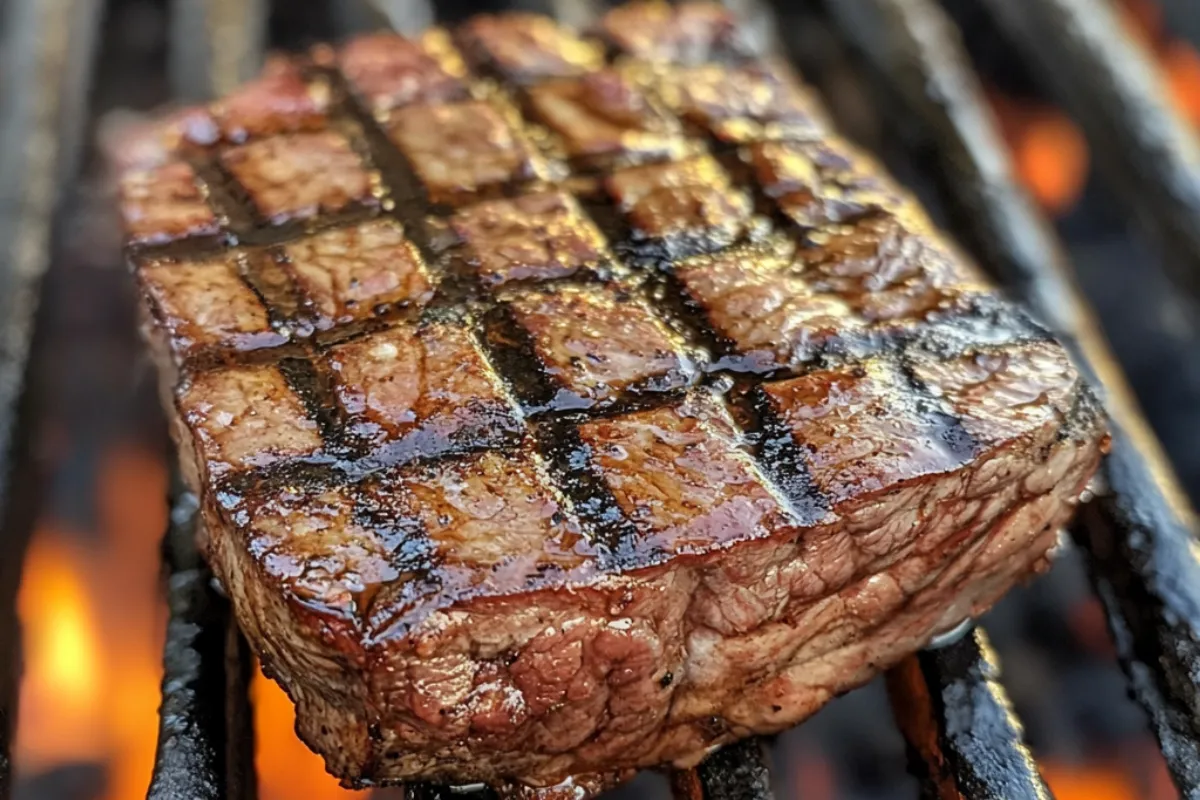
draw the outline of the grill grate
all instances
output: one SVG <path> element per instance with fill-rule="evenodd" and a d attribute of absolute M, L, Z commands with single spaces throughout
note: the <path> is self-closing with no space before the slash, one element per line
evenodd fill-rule
<path fill-rule="evenodd" d="M 953 27 L 934 0 L 825 0 L 833 27 L 899 102 L 883 109 L 916 121 L 912 152 L 932 155 L 931 172 L 939 177 L 961 240 L 1066 339 L 1105 391 L 1116 430 L 1100 496 L 1084 509 L 1073 533 L 1087 559 L 1134 695 L 1145 708 L 1182 796 L 1200 797 L 1200 599 L 1200 572 L 1192 514 L 1078 291 L 1059 243 L 1011 177 L 1002 146 Z M 28 461 L 23 442 L 14 440 L 22 394 L 38 281 L 46 266 L 56 186 L 72 176 L 82 135 L 88 73 L 103 0 L 9 0 L 5 52 L 26 54 L 20 70 L 6 69 L 0 133 L 0 224 L 7 231 L 0 269 L 0 508 L 5 523 L 0 556 L 0 653 L 15 653 L 13 605 L 21 545 L 30 523 L 8 499 L 30 497 L 31 470 L 3 468 Z M 1155 94 L 1111 67 L 1132 43 L 1110 26 L 1103 47 L 1087 36 L 1096 5 L 1078 0 L 995 0 L 987 5 L 1036 64 L 1041 57 L 1070 90 L 1072 107 L 1100 152 L 1113 154 L 1117 186 L 1192 289 L 1200 283 L 1199 179 L 1187 169 L 1192 148 L 1180 124 L 1162 109 L 1147 126 L 1135 97 Z M 150 798 L 251 798 L 255 795 L 249 701 L 250 655 L 192 543 L 195 502 L 178 492 L 163 552 L 171 574 L 159 749 Z M 943 648 L 913 656 L 888 675 L 889 690 L 926 796 L 946 798 L 1049 797 L 998 682 L 998 668 L 981 630 Z M 269 3 L 222 0 L 172 0 L 172 79 L 179 97 L 209 98 L 252 74 L 261 60 Z M 680 799 L 770 798 L 766 750 L 756 739 L 727 748 L 696 769 L 674 773 L 672 784 Z M 13 663 L 0 660 L 0 799 L 9 793 L 7 738 L 12 721 Z M 550 0 L 513 4 L 550 12 L 575 25 L 596 14 L 600 4 L 589 0 Z M 401 29 L 419 28 L 432 14 L 426 2 L 401 1 L 376 4 Z M 772 25 L 765 6 L 745 0 L 729 4 L 755 19 L 764 40 L 795 30 L 791 24 Z M 379 25 L 380 13 L 348 2 L 335 15 L 342 30 Z M 452 796 L 445 790 L 420 786 L 409 793 L 416 798 Z M 962 719 L 987 721 L 963 736 Z M 777 0 L 781 16 L 800 5 Z M 1047 47 L 1047 41 L 1069 41 L 1071 47 Z"/>
<path fill-rule="evenodd" d="M 10 740 L 15 726 L 19 640 L 15 606 L 23 552 L 33 526 L 40 483 L 30 447 L 30 419 L 38 401 L 25 386 L 41 280 L 49 263 L 53 216 L 62 185 L 73 176 L 83 138 L 88 85 L 101 5 L 97 0 L 12 0 L 0 6 L 0 55 L 6 60 L 0 67 L 0 798 L 7 798 L 11 790 Z"/>

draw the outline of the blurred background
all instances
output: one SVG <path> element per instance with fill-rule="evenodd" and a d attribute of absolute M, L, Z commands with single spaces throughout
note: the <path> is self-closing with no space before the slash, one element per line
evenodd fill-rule
<path fill-rule="evenodd" d="M 127 800 L 144 796 L 154 758 L 165 613 L 161 588 L 160 539 L 166 523 L 167 443 L 146 360 L 137 341 L 129 281 L 121 261 L 107 157 L 131 124 L 169 101 L 166 3 L 161 0 L 110 0 L 103 15 L 80 180 L 69 186 L 43 299 L 31 381 L 36 461 L 50 481 L 39 503 L 37 528 L 25 556 L 19 593 L 23 662 L 15 755 L 17 800 Z M 1146 411 L 1196 502 L 1200 502 L 1200 318 L 1184 295 L 1174 291 L 1117 206 L 1095 179 L 1087 143 L 967 0 L 953 4 L 1023 180 L 1057 226 L 1072 252 L 1081 280 Z M 985 620 L 1006 671 L 1006 684 L 1050 785 L 1063 800 L 1166 800 L 1177 797 L 1140 710 L 1127 699 L 1104 621 L 1076 555 L 1068 551 L 1052 574 L 1010 597 Z M 781 798 L 880 800 L 917 796 L 879 684 L 840 698 L 807 724 L 779 738 L 774 749 Z M 274 685 L 259 678 L 254 687 L 260 796 L 265 800 L 368 797 L 340 789 L 293 734 L 291 705 Z M 1127 23 L 1155 54 L 1180 110 L 1200 128 L 1200 54 L 1195 48 L 1200 20 L 1192 0 L 1119 0 Z M 835 113 L 851 137 L 891 155 L 853 59 L 837 50 L 816 20 L 799 11 L 788 21 L 811 50 L 804 58 L 822 64 L 820 84 L 836 93 Z M 297 48 L 340 28 L 326 5 L 278 2 L 266 35 L 275 46 Z M 626 797 L 651 797 L 661 791 L 661 781 L 650 775 L 621 793 Z M 460 15 L 461 4 L 439 4 L 439 14 Z"/>

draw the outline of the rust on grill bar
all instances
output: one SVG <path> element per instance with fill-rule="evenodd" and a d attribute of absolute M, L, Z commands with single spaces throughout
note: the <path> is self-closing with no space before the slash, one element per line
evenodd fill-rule
<path fill-rule="evenodd" d="M 195 549 L 196 501 L 193 497 L 176 490 L 164 550 L 170 570 L 167 594 L 170 615 L 164 651 L 164 668 L 158 746 L 147 800 L 248 800 L 255 796 L 252 719 L 248 696 L 252 662 L 248 647 L 234 624 L 228 602 L 214 592 L 211 573 L 203 563 Z"/>
<path fill-rule="evenodd" d="M 1173 106 L 1156 64 L 1142 44 L 1127 33 L 1112 3 L 1089 0 L 986 0 L 990 14 L 1064 106 L 1079 121 L 1097 156 L 1095 160 L 1102 173 L 1114 185 L 1128 212 L 1159 246 L 1177 279 L 1195 295 L 1200 295 L 1200 148 L 1194 133 Z"/>
<path fill-rule="evenodd" d="M 897 722 L 914 756 L 913 771 L 922 781 L 922 796 L 948 800 L 1041 800 L 1052 797 L 1022 739 L 1022 729 L 999 682 L 999 665 L 983 631 L 978 629 L 948 647 L 912 655 L 887 674 L 887 686 Z"/>
<path fill-rule="evenodd" d="M 1200 797 L 1200 693 L 1194 679 L 1200 672 L 1200 562 L 1197 558 L 1195 516 L 1080 293 L 1060 243 L 1013 178 L 1000 138 L 953 26 L 938 7 L 927 0 L 850 0 L 832 5 L 843 32 L 872 63 L 873 71 L 905 105 L 910 119 L 918 120 L 957 216 L 956 226 L 989 266 L 1065 338 L 1079 360 L 1102 385 L 1114 424 L 1113 449 L 1102 472 L 1105 493 L 1083 510 L 1074 535 L 1085 551 L 1094 583 L 1104 603 L 1121 660 L 1135 696 L 1149 716 L 1176 783 L 1185 797 Z"/>
<path fill-rule="evenodd" d="M 2 5 L 0 88 L 0 800 L 11 793 L 10 740 L 15 728 L 16 688 L 20 647 L 15 605 L 25 545 L 33 526 L 41 478 L 32 459 L 32 417 L 38 406 L 25 386 L 41 280 L 49 264 L 53 216 L 62 188 L 73 179 L 82 140 L 92 57 L 104 5 L 102 0 L 13 0 Z"/>

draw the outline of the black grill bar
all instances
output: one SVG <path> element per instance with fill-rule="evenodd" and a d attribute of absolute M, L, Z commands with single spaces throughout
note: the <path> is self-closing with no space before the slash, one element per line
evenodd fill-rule
<path fill-rule="evenodd" d="M 257 74 L 262 64 L 269 11 L 269 0 L 171 0 L 169 8 L 169 70 L 175 100 L 186 102 L 201 102 L 223 95 Z"/>
<path fill-rule="evenodd" d="M 752 738 L 729 745 L 711 756 L 695 769 L 674 771 L 671 776 L 672 791 L 676 800 L 768 800 L 772 798 L 769 757 L 764 740 L 757 738 Z"/>
<path fill-rule="evenodd" d="M 164 555 L 170 571 L 167 594 L 170 615 L 164 649 L 164 668 L 158 746 L 147 800 L 252 800 L 256 793 L 256 777 L 254 772 L 252 715 L 247 693 L 253 663 L 246 643 L 235 625 L 228 602 L 214 591 L 212 575 L 197 554 L 195 542 L 198 513 L 194 496 L 178 490 L 173 492 L 171 522 L 164 541 Z"/>
<path fill-rule="evenodd" d="M 1061 245 L 1022 189 L 1014 182 L 1003 145 L 955 30 L 939 8 L 927 0 L 842 0 L 829 4 L 844 33 L 873 66 L 872 72 L 903 102 L 909 120 L 915 120 L 947 194 L 960 232 L 986 264 L 1064 336 L 1077 359 L 1103 389 L 1114 424 L 1113 449 L 1102 471 L 1102 496 L 1085 509 L 1074 534 L 1086 553 L 1094 583 L 1106 607 L 1122 663 L 1137 699 L 1148 713 L 1176 783 L 1185 797 L 1200 797 L 1200 703 L 1195 677 L 1200 674 L 1200 574 L 1194 514 L 1137 405 L 1073 278 Z"/>
<path fill-rule="evenodd" d="M 435 18 L 433 7 L 428 0 L 370 0 L 365 4 L 373 7 L 378 13 L 383 15 L 389 25 L 398 32 L 409 35 L 418 33 L 433 23 Z M 345 4 L 350 6 L 357 5 L 353 2 Z"/>
<path fill-rule="evenodd" d="M 928 650 L 909 657 L 887 674 L 887 686 L 897 722 L 908 744 L 912 771 L 922 780 L 922 797 L 943 800 L 1041 800 L 1052 796 L 1022 739 L 1022 729 L 999 682 L 1000 667 L 983 631 L 977 629 L 957 642 L 939 650 Z"/>
<path fill-rule="evenodd" d="M 41 280 L 50 262 L 53 218 L 62 191 L 78 169 L 92 59 L 103 9 L 102 0 L 11 0 L 3 5 L 0 77 L 0 800 L 11 794 L 10 740 L 15 730 L 18 664 L 20 645 L 15 603 L 25 546 L 33 526 L 41 480 L 31 454 L 37 402 L 25 388 Z"/>
<path fill-rule="evenodd" d="M 1137 223 L 1159 244 L 1176 278 L 1196 296 L 1200 296 L 1200 150 L 1195 135 L 1174 108 L 1152 57 L 1124 28 L 1112 3 L 1092 0 L 987 0 L 984 5 L 1018 50 L 1082 126 L 1093 149 L 1097 166 L 1114 187 Z"/>

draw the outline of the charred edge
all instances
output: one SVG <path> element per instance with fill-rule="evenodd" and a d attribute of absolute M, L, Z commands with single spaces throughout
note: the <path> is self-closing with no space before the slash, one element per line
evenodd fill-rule
<path fill-rule="evenodd" d="M 127 242 L 124 247 L 125 254 L 130 263 L 135 263 L 140 260 L 200 260 L 217 257 L 227 254 L 230 247 L 235 246 L 238 240 L 235 234 L 227 230 L 228 225 L 222 224 L 222 229 L 219 233 L 183 237 L 165 242 L 149 243 Z M 218 217 L 221 218 L 221 212 L 217 211 Z"/>
<path fill-rule="evenodd" d="M 725 231 L 713 228 L 695 228 L 662 237 L 647 237 L 638 232 L 627 220 L 624 213 L 608 194 L 602 182 L 598 182 L 579 203 L 608 240 L 611 252 L 628 268 L 635 271 L 663 271 L 677 261 L 696 256 L 716 254 L 737 246 L 763 241 L 778 223 L 765 215 L 754 192 L 740 184 L 731 184 L 731 192 L 744 194 L 754 202 L 750 216 L 738 223 L 736 231 Z"/>
<path fill-rule="evenodd" d="M 707 758 L 695 771 L 702 786 L 704 800 L 771 800 L 773 796 L 768 754 L 762 739 L 752 738 L 729 745 Z"/>
<path fill-rule="evenodd" d="M 616 498 L 606 485 L 600 472 L 591 459 L 591 450 L 581 439 L 573 424 L 557 421 L 539 424 L 535 429 L 535 438 L 539 448 L 549 465 L 549 472 L 557 487 L 584 523 L 590 541 L 602 554 L 600 559 L 602 568 L 612 570 L 639 565 L 633 561 L 631 544 L 639 538 L 638 530 L 621 510 Z"/>
<path fill-rule="evenodd" d="M 779 493 L 789 501 L 799 523 L 805 526 L 817 525 L 830 511 L 832 504 L 814 483 L 801 447 L 786 424 L 778 414 L 762 386 L 754 385 L 732 393 L 731 400 L 735 416 L 746 431 L 752 455 L 761 473 L 779 489 Z"/>
<path fill-rule="evenodd" d="M 1070 407 L 1066 412 L 1063 426 L 1059 433 L 1060 440 L 1085 441 L 1094 438 L 1097 430 L 1102 430 L 1106 424 L 1107 414 L 1102 401 L 1090 383 L 1080 377 L 1076 385 L 1077 390 Z"/>
<path fill-rule="evenodd" d="M 1053 334 L 1020 306 L 993 293 L 974 296 L 965 308 L 937 316 L 904 333 L 894 344 L 906 351 L 906 357 L 914 359 L 923 357 L 946 360 L 989 349 L 1010 347 L 1015 345 L 1055 341 Z"/>

